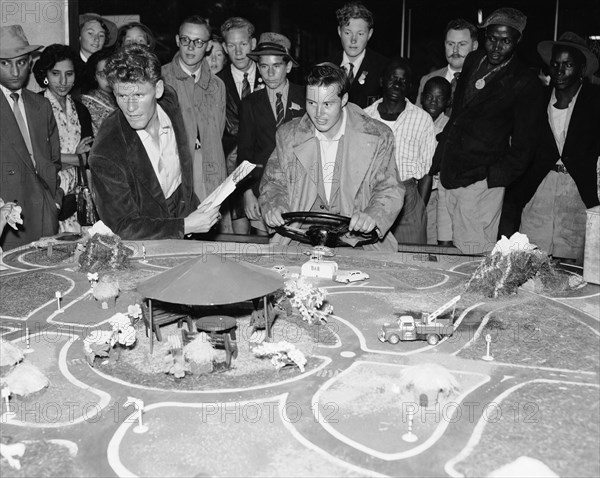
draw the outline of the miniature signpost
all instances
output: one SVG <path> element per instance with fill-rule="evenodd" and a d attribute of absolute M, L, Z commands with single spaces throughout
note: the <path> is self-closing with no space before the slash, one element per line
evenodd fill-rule
<path fill-rule="evenodd" d="M 138 425 L 133 428 L 134 433 L 140 434 L 148 431 L 148 426 L 143 424 L 144 403 L 143 400 L 132 397 L 128 397 L 127 402 L 122 406 L 125 408 L 133 404 L 135 409 L 135 410 L 129 417 L 129 419 L 135 420 L 137 413 Z"/>
<path fill-rule="evenodd" d="M 403 440 L 410 443 L 414 442 L 418 440 L 418 437 L 412 432 L 414 415 L 414 410 L 410 407 L 407 412 L 408 425 L 408 429 L 407 433 L 403 434 L 402 437 Z"/>
<path fill-rule="evenodd" d="M 2 414 L 1 421 L 4 423 L 16 417 L 16 413 L 10 409 L 10 404 L 9 399 L 11 392 L 7 385 L 1 391 L 1 396 L 5 402 L 6 412 Z"/>
<path fill-rule="evenodd" d="M 142 243 L 142 253 L 143 257 L 141 261 L 143 263 L 147 263 L 146 256 L 146 249 L 144 245 Z"/>
<path fill-rule="evenodd" d="M 55 294 L 55 296 L 57 300 L 57 313 L 61 313 L 64 312 L 62 308 L 61 307 L 61 300 L 62 296 L 60 291 L 56 291 Z"/>
<path fill-rule="evenodd" d="M 490 346 L 492 339 L 490 334 L 486 334 L 485 336 L 486 344 L 486 355 L 482 357 L 483 360 L 488 361 L 493 361 L 494 357 L 490 354 Z"/>
<path fill-rule="evenodd" d="M 30 335 L 28 326 L 25 327 L 25 331 L 26 349 L 22 351 L 25 354 L 33 353 L 35 351 L 34 350 L 30 348 Z"/>

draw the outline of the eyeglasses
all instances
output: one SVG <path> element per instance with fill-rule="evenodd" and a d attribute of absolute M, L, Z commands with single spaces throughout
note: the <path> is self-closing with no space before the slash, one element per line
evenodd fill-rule
<path fill-rule="evenodd" d="M 208 43 L 209 39 L 205 41 L 198 38 L 193 40 L 186 36 L 180 36 L 179 39 L 180 44 L 184 46 L 187 46 L 191 43 L 189 42 L 193 43 L 196 48 L 201 48 Z"/>

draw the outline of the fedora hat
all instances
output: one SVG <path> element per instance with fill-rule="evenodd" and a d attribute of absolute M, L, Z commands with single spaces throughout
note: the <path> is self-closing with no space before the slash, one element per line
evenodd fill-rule
<path fill-rule="evenodd" d="M 275 55 L 287 57 L 291 62 L 293 67 L 299 66 L 298 62 L 290 55 L 291 44 L 290 40 L 282 34 L 271 32 L 268 32 L 261 34 L 258 45 L 252 52 L 247 54 L 247 56 L 255 61 L 258 61 L 258 57 L 262 55 Z"/>
<path fill-rule="evenodd" d="M 108 31 L 106 41 L 104 47 L 110 47 L 116 42 L 118 33 L 118 29 L 117 25 L 113 22 L 95 13 L 87 13 L 79 15 L 79 29 L 86 23 L 93 20 L 97 21 L 101 24 L 105 26 Z"/>
<path fill-rule="evenodd" d="M 30 45 L 21 26 L 19 25 L 13 25 L 9 26 L 4 26 L 0 27 L 0 58 L 5 59 L 9 59 L 33 52 L 42 48 L 42 45 Z"/>
<path fill-rule="evenodd" d="M 543 41 L 538 44 L 537 49 L 543 61 L 549 65 L 551 59 L 553 46 L 558 45 L 567 46 L 579 50 L 585 57 L 586 61 L 585 76 L 591 76 L 598 70 L 599 64 L 598 59 L 594 53 L 588 48 L 583 38 L 572 32 L 565 32 L 560 37 L 558 41 Z"/>

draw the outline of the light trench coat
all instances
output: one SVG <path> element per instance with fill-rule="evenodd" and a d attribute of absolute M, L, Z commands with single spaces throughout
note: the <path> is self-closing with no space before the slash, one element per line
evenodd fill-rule
<path fill-rule="evenodd" d="M 380 241 L 363 248 L 384 251 L 397 251 L 397 240 L 388 232 L 403 206 L 404 189 L 400 182 L 394 155 L 394 140 L 392 132 L 388 126 L 368 116 L 357 106 L 349 102 L 345 108 L 347 116 L 345 132 L 339 144 L 335 166 L 339 179 L 333 186 L 339 185 L 339 196 L 340 214 L 349 217 L 355 212 L 364 212 L 373 217 L 380 232 Z M 269 159 L 261 182 L 259 202 L 264 215 L 269 210 L 282 205 L 289 211 L 310 211 L 317 199 L 319 188 L 319 177 L 318 173 L 320 150 L 314 126 L 306 113 L 302 118 L 295 119 L 281 126 L 276 132 L 276 148 Z M 273 242 L 288 244 L 290 239 L 275 235 Z M 335 192 L 332 188 L 332 198 Z"/>

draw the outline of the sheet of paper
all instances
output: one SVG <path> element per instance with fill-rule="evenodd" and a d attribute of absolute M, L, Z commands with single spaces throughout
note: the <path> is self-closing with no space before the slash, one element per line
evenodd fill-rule
<path fill-rule="evenodd" d="M 256 165 L 244 160 L 225 180 L 225 181 L 214 190 L 197 208 L 201 210 L 220 206 L 228 196 L 232 194 L 238 183 L 244 179 L 256 166 Z"/>

